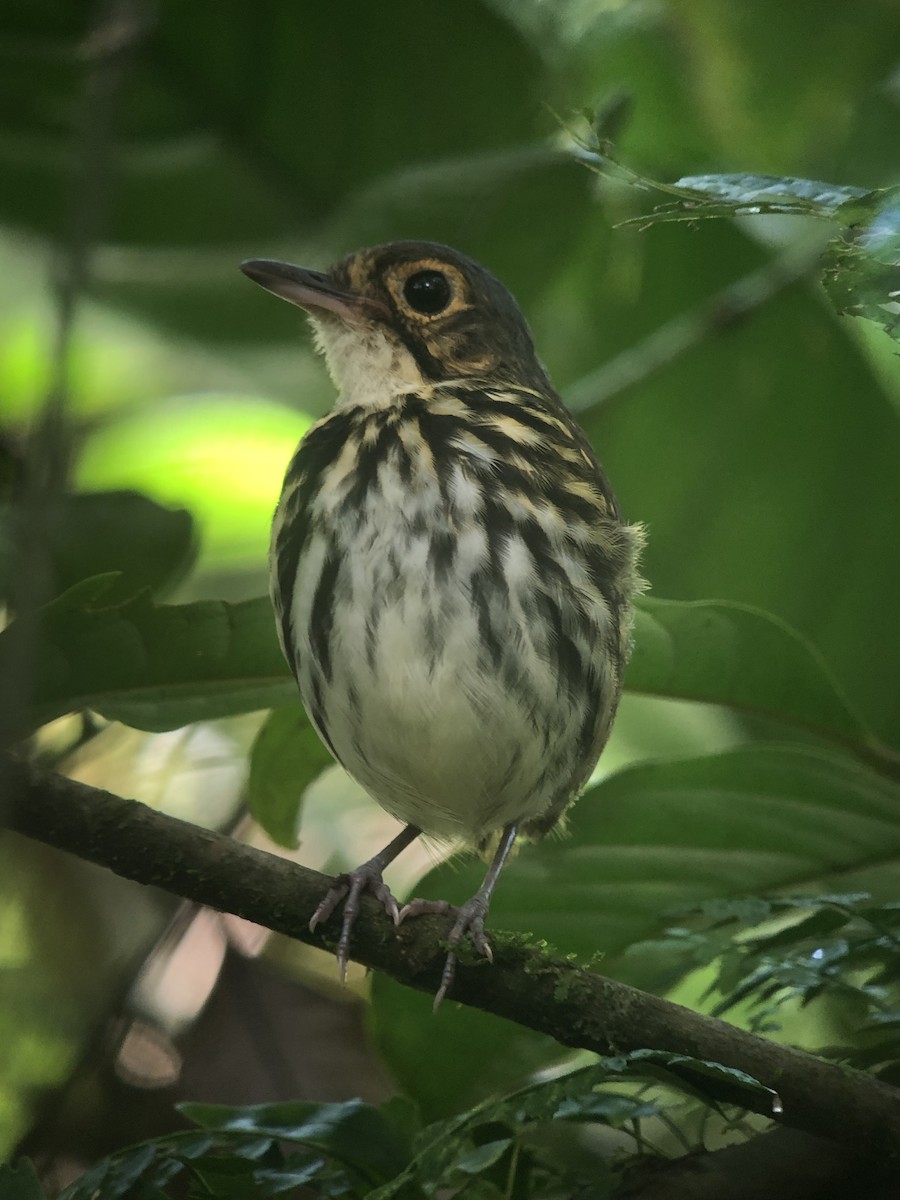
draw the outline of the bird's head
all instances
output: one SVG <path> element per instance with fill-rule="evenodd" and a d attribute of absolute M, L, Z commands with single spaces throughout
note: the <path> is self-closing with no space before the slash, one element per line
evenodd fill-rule
<path fill-rule="evenodd" d="M 550 387 L 544 370 L 537 358 L 528 325 L 511 294 L 491 272 L 453 249 L 434 243 L 405 241 L 353 252 L 325 273 L 270 260 L 248 260 L 241 268 L 250 279 L 308 312 L 335 383 L 348 401 L 386 404 L 391 395 L 453 380 L 476 380 L 496 386 L 517 384 L 540 389 Z"/>

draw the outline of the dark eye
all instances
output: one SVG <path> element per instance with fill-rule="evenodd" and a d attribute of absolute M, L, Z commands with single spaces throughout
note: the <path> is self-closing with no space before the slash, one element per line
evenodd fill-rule
<path fill-rule="evenodd" d="M 451 286 L 446 276 L 438 270 L 426 269 L 412 274 L 406 281 L 403 288 L 403 294 L 406 301 L 413 310 L 424 315 L 437 315 L 447 307 L 451 298 Z"/>

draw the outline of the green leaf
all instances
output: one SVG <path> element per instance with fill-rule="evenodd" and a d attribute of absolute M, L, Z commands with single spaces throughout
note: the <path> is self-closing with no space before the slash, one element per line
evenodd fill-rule
<path fill-rule="evenodd" d="M 214 340 L 286 337 L 298 322 L 272 304 L 253 304 L 235 269 L 240 258 L 288 244 L 322 264 L 353 245 L 323 247 L 322 231 L 348 197 L 413 164 L 485 156 L 533 141 L 540 117 L 541 57 L 484 3 L 456 0 L 452 7 L 401 0 L 386 6 L 362 6 L 349 24 L 330 4 L 299 8 L 292 0 L 275 0 L 261 19 L 238 0 L 224 0 L 214 8 L 166 4 L 143 36 L 127 82 L 116 95 L 117 125 L 124 132 L 103 232 L 117 251 L 114 261 L 98 256 L 95 290 L 104 298 Z M 65 219 L 69 165 L 67 152 L 87 69 L 77 51 L 91 30 L 92 11 L 57 0 L 16 0 L 6 14 L 0 44 L 7 86 L 0 97 L 0 122 L 6 132 L 0 162 L 6 186 L 0 199 L 0 220 L 54 238 Z M 394 222 L 391 237 L 426 235 L 432 231 L 419 210 L 415 224 Z M 462 172 L 446 179 L 464 209 L 467 191 Z M 471 207 L 455 225 L 458 236 L 480 216 Z M 316 112 L 316 120 L 298 123 L 297 114 Z M 26 106 L 15 101 L 24 93 L 35 99 Z M 478 88 L 462 86 L 463 79 L 478 79 Z"/>
<path fill-rule="evenodd" d="M 743 1019 L 757 1032 L 779 1030 L 785 1010 L 788 1018 L 815 1002 L 828 1001 L 825 1020 L 843 1009 L 842 1047 L 829 1049 L 829 1055 L 865 1067 L 897 1057 L 888 1044 L 873 1047 L 872 1029 L 900 998 L 900 943 L 891 929 L 900 908 L 896 901 L 874 906 L 866 893 L 776 896 L 772 901 L 725 910 L 727 905 L 699 904 L 690 930 L 670 930 L 667 948 L 677 966 L 673 977 L 684 977 L 697 965 L 715 963 L 715 974 L 705 973 L 708 984 L 702 1000 L 717 999 L 711 1010 L 717 1017 L 740 1005 Z M 822 1029 L 823 1013 L 804 1018 L 808 1027 Z"/>
<path fill-rule="evenodd" d="M 207 1132 L 191 1131 L 171 1134 L 121 1149 L 93 1166 L 60 1193 L 58 1200 L 156 1200 L 171 1194 L 168 1186 L 181 1174 L 193 1175 L 195 1164 L 199 1165 L 198 1176 L 212 1181 L 216 1195 L 253 1195 L 261 1198 L 276 1195 L 318 1174 L 322 1161 L 307 1158 L 286 1160 L 270 1139 L 235 1132 L 220 1137 Z M 183 1195 L 180 1179 L 171 1191 Z M 242 1181 L 243 1190 L 231 1186 Z"/>
<path fill-rule="evenodd" d="M 479 1145 L 458 1159 L 454 1165 L 456 1171 L 469 1175 L 476 1175 L 497 1163 L 503 1156 L 512 1144 L 512 1138 L 502 1138 Z"/>
<path fill-rule="evenodd" d="M 291 703 L 297 694 L 277 643 L 271 609 L 265 597 L 235 604 L 213 601 L 157 608 L 141 597 L 118 608 L 71 608 L 65 597 L 43 612 L 39 656 L 32 698 L 31 723 L 36 726 L 71 711 L 89 707 L 111 718 L 151 732 L 175 728 L 193 722 Z M 0 661 L 9 637 L 15 633 L 15 624 L 0 634 Z"/>
<path fill-rule="evenodd" d="M 275 1137 L 283 1141 L 296 1142 L 318 1149 L 358 1171 L 372 1183 L 393 1178 L 408 1163 L 410 1148 L 395 1126 L 377 1110 L 359 1100 L 353 1100 L 342 1103 L 323 1104 L 292 1102 L 235 1107 L 221 1105 L 181 1104 L 178 1109 L 187 1117 L 211 1132 L 250 1134 Z"/>
<path fill-rule="evenodd" d="M 775 617 L 745 605 L 717 601 L 674 602 L 642 597 L 637 606 L 634 653 L 626 674 L 627 689 L 653 695 L 704 701 L 777 717 L 843 742 L 866 742 L 870 736 L 861 718 L 854 712 L 820 654 L 784 622 Z"/>
<path fill-rule="evenodd" d="M 205 719 L 287 704 L 295 694 L 277 643 L 268 599 L 260 598 L 236 604 L 214 601 L 155 608 L 142 597 L 119 607 L 106 607 L 107 582 L 90 581 L 46 609 L 34 699 L 36 725 L 86 706 L 141 729 L 162 730 Z M 719 704 L 767 714 L 852 744 L 866 745 L 870 738 L 862 721 L 850 707 L 820 656 L 783 622 L 748 607 L 724 602 L 676 603 L 643 598 L 638 606 L 635 652 L 626 677 L 626 687 L 639 692 Z M 270 791 L 260 803 L 260 819 L 266 811 L 282 836 L 288 833 L 290 803 L 281 789 L 292 786 L 285 770 L 279 783 L 261 773 L 259 786 Z M 314 741 L 297 731 L 295 750 L 305 758 Z M 11 631 L 0 634 L 0 656 Z M 266 772 L 274 767 L 277 757 L 267 758 Z"/>
<path fill-rule="evenodd" d="M 33 1164 L 30 1159 L 21 1159 L 16 1165 L 0 1164 L 0 1197 L 4 1200 L 45 1200 L 45 1193 Z"/>
<path fill-rule="evenodd" d="M 718 1101 L 741 1104 L 741 1093 L 770 1096 L 774 1111 L 780 1111 L 780 1102 L 776 1092 L 745 1072 L 722 1064 L 685 1055 L 645 1048 L 632 1051 L 628 1055 L 601 1059 L 602 1064 L 610 1071 L 621 1070 L 624 1077 L 652 1078 L 707 1102 Z"/>
<path fill-rule="evenodd" d="M 656 1116 L 673 1105 L 668 1097 L 663 1101 L 656 1092 L 622 1091 L 621 1082 L 664 1084 L 668 1089 L 707 1104 L 721 1100 L 737 1104 L 762 1094 L 776 1099 L 774 1092 L 743 1072 L 685 1055 L 647 1049 L 601 1059 L 586 1067 L 532 1082 L 507 1095 L 494 1096 L 459 1114 L 426 1127 L 415 1141 L 414 1156 L 399 1176 L 374 1193 L 372 1200 L 383 1200 L 404 1194 L 404 1188 L 417 1181 L 430 1193 L 442 1185 L 459 1184 L 459 1175 L 490 1173 L 511 1147 L 553 1122 L 589 1122 L 620 1130 L 646 1117 Z"/>
<path fill-rule="evenodd" d="M 615 485 L 625 514 L 646 524 L 649 534 L 642 570 L 656 594 L 681 601 L 712 597 L 750 605 L 777 616 L 816 646 L 869 726 L 883 739 L 895 738 L 900 718 L 900 641 L 889 634 L 900 602 L 900 557 L 885 552 L 894 537 L 893 514 L 900 510 L 900 432 L 896 408 L 853 338 L 853 329 L 823 310 L 820 298 L 798 285 L 723 337 L 712 328 L 703 343 L 618 396 L 613 404 L 579 415 Z M 641 337 L 759 267 L 765 256 L 730 224 L 706 222 L 696 228 L 654 225 L 628 246 L 643 285 L 633 298 L 604 272 L 603 244 L 570 268 L 570 284 L 581 298 L 582 316 L 567 332 L 571 343 L 580 325 L 584 340 L 574 342 L 587 373 L 614 345 L 631 345 L 639 359 Z M 570 353 L 571 369 L 579 370 L 578 355 Z"/>
<path fill-rule="evenodd" d="M 864 188 L 837 185 L 809 179 L 740 173 L 736 174 L 716 174 L 681 177 L 672 187 L 699 195 L 727 201 L 735 215 L 746 211 L 748 207 L 765 206 L 778 211 L 787 211 L 819 216 L 834 216 L 844 203 L 873 195 Z"/>
<path fill-rule="evenodd" d="M 505 871 L 492 902 L 490 928 L 546 939 L 556 950 L 590 959 L 603 954 L 600 970 L 643 987 L 660 983 L 658 960 L 622 956 L 627 946 L 658 934 L 666 913 L 707 899 L 817 886 L 842 891 L 895 879 L 900 865 L 900 787 L 845 756 L 825 750 L 780 745 L 746 747 L 713 756 L 673 762 L 646 763 L 624 770 L 589 788 L 571 812 L 567 838 L 551 838 L 524 849 Z M 506 1022 L 475 1012 L 439 1014 L 437 1021 L 464 1022 L 465 1040 L 434 1038 L 430 998 L 404 990 L 376 974 L 373 991 L 376 1036 L 393 1074 L 429 1115 L 445 1113 L 479 1095 L 487 1063 L 491 1074 L 484 1086 L 505 1075 L 507 1086 L 526 1072 L 559 1059 L 559 1047 Z M 417 895 L 460 903 L 475 893 L 484 875 L 483 865 L 471 859 L 438 866 L 416 887 Z M 420 1046 L 427 1036 L 432 1044 L 429 1073 L 420 1070 Z"/>
<path fill-rule="evenodd" d="M 203 394 L 162 400 L 145 407 L 127 410 L 90 431 L 84 441 L 75 470 L 80 487 L 134 487 L 164 504 L 186 506 L 201 529 L 200 566 L 264 568 L 269 531 L 282 475 L 297 443 L 313 421 L 310 416 L 253 396 Z"/>
<path fill-rule="evenodd" d="M 108 590 L 107 602 L 120 602 L 143 591 L 161 593 L 185 576 L 196 558 L 197 546 L 192 518 L 186 510 L 166 508 L 134 490 L 74 494 L 59 499 L 42 515 L 39 530 L 38 565 L 43 574 L 46 596 L 58 596 L 83 580 L 106 573 L 118 573 L 118 582 Z M 35 534 L 28 524 L 28 514 L 15 507 L 0 509 L 0 525 L 5 529 L 0 541 L 6 552 L 0 551 L 0 595 L 10 595 L 9 571 L 16 569 L 15 543 Z"/>
<path fill-rule="evenodd" d="M 248 802 L 251 813 L 273 840 L 284 846 L 296 847 L 300 807 L 304 791 L 334 761 L 309 721 L 299 703 L 271 713 L 257 735 L 251 751 L 248 790 Z"/>

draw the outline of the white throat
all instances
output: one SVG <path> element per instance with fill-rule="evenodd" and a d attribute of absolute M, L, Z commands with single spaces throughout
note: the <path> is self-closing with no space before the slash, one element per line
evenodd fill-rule
<path fill-rule="evenodd" d="M 316 347 L 324 355 L 329 372 L 340 393 L 335 408 L 351 404 L 370 408 L 389 407 L 397 395 L 419 390 L 428 385 L 411 353 L 396 339 L 390 337 L 378 324 L 349 322 L 343 320 L 311 315 Z"/>

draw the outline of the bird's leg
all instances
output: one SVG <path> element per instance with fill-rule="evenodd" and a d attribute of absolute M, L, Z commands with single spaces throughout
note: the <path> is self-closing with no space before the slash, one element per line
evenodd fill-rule
<path fill-rule="evenodd" d="M 482 885 L 473 897 L 461 906 L 455 906 L 445 901 L 434 901 L 423 899 L 414 899 L 407 903 L 399 913 L 399 920 L 403 921 L 406 917 L 427 914 L 452 914 L 456 919 L 447 939 L 450 946 L 442 975 L 440 986 L 434 1000 L 433 1009 L 437 1009 L 447 994 L 455 978 L 457 962 L 456 950 L 467 931 L 470 935 L 475 947 L 489 962 L 493 961 L 492 948 L 484 930 L 484 921 L 487 915 L 493 891 L 516 838 L 518 828 L 517 823 L 510 823 L 504 827 L 500 840 Z"/>
<path fill-rule="evenodd" d="M 398 855 L 420 835 L 421 830 L 413 825 L 407 825 L 384 849 L 354 870 L 338 875 L 308 923 L 311 931 L 331 916 L 342 899 L 346 896 L 342 917 L 342 927 L 337 949 L 337 958 L 341 981 L 345 982 L 349 953 L 351 932 L 359 911 L 361 894 L 367 890 L 372 892 L 396 925 L 401 921 L 398 904 L 382 877 L 383 871 Z"/>

